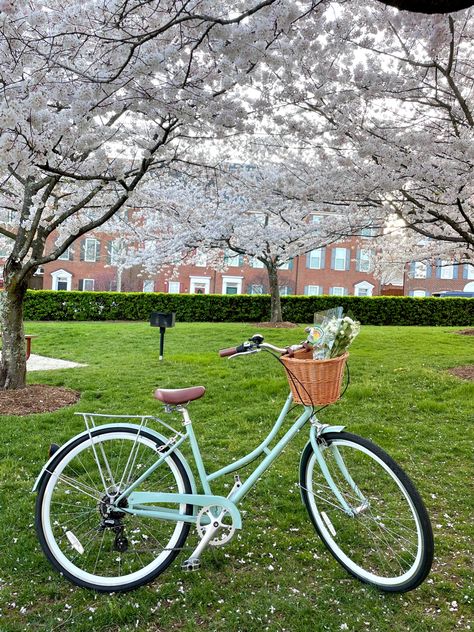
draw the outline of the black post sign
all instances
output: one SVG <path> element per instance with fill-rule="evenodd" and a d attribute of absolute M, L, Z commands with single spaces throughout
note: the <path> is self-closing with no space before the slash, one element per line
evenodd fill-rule
<path fill-rule="evenodd" d="M 164 336 L 167 328 L 175 326 L 175 312 L 166 313 L 156 312 L 152 312 L 150 315 L 150 325 L 153 327 L 160 327 L 160 352 L 159 361 L 163 360 L 164 350 Z"/>

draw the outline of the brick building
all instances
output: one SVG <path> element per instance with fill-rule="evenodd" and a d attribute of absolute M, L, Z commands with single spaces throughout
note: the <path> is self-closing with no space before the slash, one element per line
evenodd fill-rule
<path fill-rule="evenodd" d="M 106 232 L 95 231 L 74 243 L 58 260 L 48 264 L 39 270 L 31 284 L 33 289 L 100 291 L 121 291 L 187 293 L 246 294 L 260 294 L 269 292 L 267 273 L 262 262 L 223 252 L 224 270 L 218 271 L 207 265 L 205 252 L 201 254 L 193 265 L 182 265 L 176 270 L 165 270 L 151 276 L 138 268 L 120 269 L 119 264 L 120 239 Z M 433 292 L 447 290 L 460 290 L 471 291 L 474 286 L 474 265 L 452 265 L 448 262 L 440 262 L 436 265 L 427 265 L 421 262 L 412 262 L 400 271 L 398 282 L 391 286 L 382 286 L 380 282 L 371 272 L 371 260 L 375 252 L 375 243 L 368 229 L 365 236 L 351 239 L 309 252 L 286 263 L 280 269 L 280 290 L 282 295 L 344 295 L 367 296 L 386 294 L 404 294 L 414 296 L 430 296 Z"/>
<path fill-rule="evenodd" d="M 256 294 L 267 293 L 269 289 L 267 273 L 263 263 L 230 253 L 223 253 L 224 271 L 218 271 L 207 265 L 205 253 L 201 253 L 193 265 L 182 265 L 176 270 L 164 270 L 152 276 L 135 268 L 120 271 L 118 264 L 118 241 L 109 234 L 97 231 L 75 242 L 57 261 L 45 265 L 37 274 L 32 285 L 35 289 L 100 291 L 148 291 L 181 293 Z M 377 295 L 381 293 L 380 282 L 369 272 L 374 251 L 371 236 L 353 239 L 315 250 L 293 259 L 280 268 L 280 294 L 321 295 Z"/>
<path fill-rule="evenodd" d="M 416 297 L 431 296 L 434 292 L 449 291 L 459 291 L 474 292 L 474 265 L 468 264 L 454 264 L 449 261 L 438 260 L 435 264 L 428 264 L 425 262 L 412 262 L 406 266 L 404 284 L 404 288 L 405 294 Z"/>

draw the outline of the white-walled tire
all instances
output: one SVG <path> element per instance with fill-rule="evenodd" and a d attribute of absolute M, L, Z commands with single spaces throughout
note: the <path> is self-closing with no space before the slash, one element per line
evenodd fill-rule
<path fill-rule="evenodd" d="M 47 557 L 54 567 L 75 584 L 102 592 L 117 592 L 130 590 L 151 581 L 165 570 L 178 554 L 183 546 L 190 528 L 189 523 L 160 520 L 118 512 L 109 516 L 104 514 L 111 493 L 137 479 L 159 456 L 156 449 L 163 443 L 144 428 L 140 430 L 118 425 L 111 428 L 97 428 L 92 431 L 92 438 L 82 435 L 52 462 L 41 483 L 36 501 L 36 527 L 40 543 Z M 134 491 L 193 493 L 186 469 L 178 455 L 172 454 Z M 179 511 L 190 515 L 193 511 L 193 506 L 182 504 Z M 103 525 L 106 518 L 113 522 L 113 527 Z M 124 471 L 128 480 L 123 480 Z"/>
<path fill-rule="evenodd" d="M 384 591 L 403 592 L 413 589 L 425 579 L 430 570 L 433 558 L 433 535 L 428 515 L 420 496 L 408 477 L 392 458 L 370 441 L 349 433 L 326 433 L 322 442 L 324 460 L 339 490 L 352 510 L 352 515 L 344 511 L 321 472 L 316 456 L 310 443 L 306 447 L 301 460 L 300 479 L 303 500 L 318 534 L 337 561 L 350 573 L 362 581 L 371 584 Z M 342 473 L 340 456 L 349 472 L 351 481 Z"/>

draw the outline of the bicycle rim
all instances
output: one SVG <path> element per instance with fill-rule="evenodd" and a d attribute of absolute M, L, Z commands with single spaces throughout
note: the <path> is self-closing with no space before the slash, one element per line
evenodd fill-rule
<path fill-rule="evenodd" d="M 144 430 L 139 433 L 135 430 L 122 428 L 94 431 L 92 440 L 87 436 L 73 444 L 57 463 L 45 479 L 38 495 L 37 528 L 42 547 L 52 564 L 74 583 L 101 591 L 116 591 L 129 590 L 150 581 L 164 570 L 176 556 L 183 545 L 189 530 L 189 523 L 165 521 L 118 512 L 109 516 L 104 510 L 112 494 L 117 494 L 138 477 L 158 458 L 157 449 L 161 444 Z M 174 493 L 191 493 L 191 486 L 184 468 L 177 456 L 172 455 L 135 490 Z M 192 513 L 192 506 L 168 505 L 185 513 Z"/>
<path fill-rule="evenodd" d="M 328 470 L 347 504 L 352 515 L 343 508 L 321 471 L 316 456 L 310 447 L 306 455 L 302 486 L 303 497 L 313 523 L 319 535 L 336 559 L 354 576 L 383 590 L 399 592 L 410 590 L 420 584 L 429 572 L 433 555 L 433 544 L 431 526 L 425 509 L 420 497 L 410 480 L 393 459 L 372 443 L 348 433 L 328 435 L 325 446 L 321 452 Z M 346 474 L 341 467 L 341 459 L 347 470 Z"/>

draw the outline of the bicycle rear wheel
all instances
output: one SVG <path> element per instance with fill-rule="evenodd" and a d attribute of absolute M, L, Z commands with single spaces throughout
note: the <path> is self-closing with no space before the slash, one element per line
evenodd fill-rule
<path fill-rule="evenodd" d="M 350 509 L 345 511 L 322 472 L 311 444 L 307 445 L 301 460 L 300 481 L 303 499 L 316 531 L 332 554 L 347 571 L 365 583 L 371 584 L 384 591 L 405 592 L 418 586 L 426 577 L 430 570 L 433 558 L 433 535 L 429 518 L 420 496 L 408 477 L 392 458 L 370 441 L 349 433 L 326 433 L 320 444 L 320 453 L 338 489 Z"/>
<path fill-rule="evenodd" d="M 47 557 L 56 569 L 75 584 L 102 592 L 127 591 L 149 582 L 163 572 L 175 558 L 184 544 L 190 528 L 190 523 L 165 521 L 126 513 L 126 499 L 121 506 L 125 511 L 108 511 L 113 500 L 159 458 L 157 450 L 163 443 L 145 428 L 134 428 L 117 425 L 112 428 L 95 428 L 90 435 L 80 436 L 50 465 L 39 490 L 36 507 L 36 527 L 40 543 Z M 177 454 L 173 453 L 144 481 L 134 491 L 191 493 L 192 489 L 185 467 Z M 192 505 L 180 505 L 181 513 L 192 514 Z"/>

